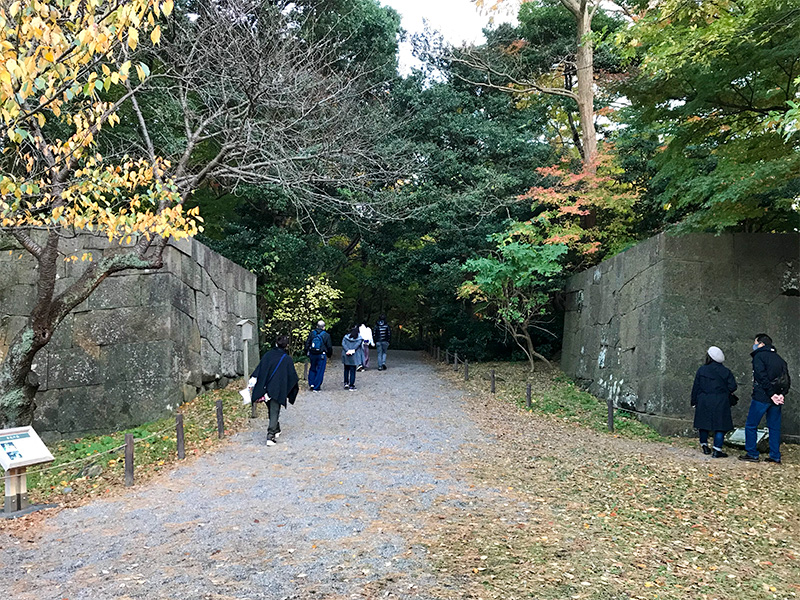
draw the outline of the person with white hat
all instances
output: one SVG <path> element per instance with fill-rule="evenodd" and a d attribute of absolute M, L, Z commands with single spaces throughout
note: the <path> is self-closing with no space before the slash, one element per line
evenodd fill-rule
<path fill-rule="evenodd" d="M 694 427 L 698 429 L 701 448 L 704 454 L 711 454 L 713 458 L 724 458 L 729 456 L 722 451 L 725 433 L 733 428 L 731 405 L 738 400 L 733 393 L 737 388 L 735 378 L 731 371 L 723 365 L 725 359 L 723 351 L 719 347 L 711 346 L 707 351 L 704 365 L 699 368 L 696 374 L 691 394 L 691 404 L 695 409 Z M 708 439 L 710 431 L 714 431 L 713 451 L 708 445 Z"/>

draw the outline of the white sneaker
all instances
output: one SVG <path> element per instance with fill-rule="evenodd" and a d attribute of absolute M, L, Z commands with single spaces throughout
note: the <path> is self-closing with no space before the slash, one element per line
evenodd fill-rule
<path fill-rule="evenodd" d="M 268 446 L 272 446 L 276 445 L 276 441 L 274 439 L 268 438 L 266 444 Z"/>
<path fill-rule="evenodd" d="M 278 432 L 275 434 L 275 438 L 276 440 L 280 437 L 281 433 L 282 432 Z"/>

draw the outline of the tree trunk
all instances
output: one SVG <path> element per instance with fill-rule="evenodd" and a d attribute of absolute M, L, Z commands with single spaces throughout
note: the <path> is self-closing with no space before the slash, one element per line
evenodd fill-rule
<path fill-rule="evenodd" d="M 594 173 L 596 168 L 595 161 L 597 153 L 597 138 L 594 123 L 594 95 L 593 42 L 591 38 L 591 27 L 592 15 L 590 2 L 585 2 L 575 14 L 577 28 L 577 51 L 576 55 L 577 83 L 576 93 L 581 127 L 584 167 Z"/>
<path fill-rule="evenodd" d="M 147 269 L 160 267 L 165 241 L 160 238 L 154 243 L 155 249 L 147 258 L 144 254 L 152 244 L 145 243 L 131 250 L 104 258 L 98 262 L 90 264 L 81 276 L 58 296 L 54 294 L 57 268 L 59 235 L 52 231 L 45 245 L 34 252 L 38 262 L 37 302 L 26 325 L 15 335 L 0 365 L 0 428 L 26 426 L 32 423 L 35 407 L 34 397 L 39 385 L 32 373 L 32 366 L 36 355 L 50 340 L 56 328 L 77 305 L 86 300 L 102 281 L 111 274 L 128 269 Z"/>
<path fill-rule="evenodd" d="M 548 367 L 553 367 L 549 360 L 535 350 L 532 339 L 528 330 L 530 325 L 526 324 L 518 329 L 508 322 L 507 328 L 513 337 L 518 346 L 522 349 L 529 361 L 531 373 L 535 372 L 535 360 L 539 359 L 548 365 Z M 524 345 L 520 340 L 521 338 L 524 342 Z"/>
<path fill-rule="evenodd" d="M 36 342 L 33 326 L 29 323 L 16 334 L 0 367 L 0 429 L 12 427 L 30 425 L 32 421 L 35 407 L 34 397 L 38 387 L 38 382 L 32 380 L 31 369 L 34 357 L 38 351 L 43 345 Z"/>

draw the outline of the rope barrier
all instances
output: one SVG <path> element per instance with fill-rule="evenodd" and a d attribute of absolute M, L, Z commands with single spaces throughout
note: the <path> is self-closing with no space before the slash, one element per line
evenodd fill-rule
<path fill-rule="evenodd" d="M 123 444 L 102 452 L 78 459 L 44 468 L 31 471 L 27 471 L 27 475 L 31 475 L 61 469 L 70 465 L 92 461 L 94 461 L 98 458 L 110 453 L 117 452 L 125 448 L 124 442 Z M 162 435 L 166 432 L 174 428 L 175 426 L 171 425 L 161 430 L 153 433 L 143 438 L 136 438 L 135 443 L 143 442 L 153 437 Z"/>

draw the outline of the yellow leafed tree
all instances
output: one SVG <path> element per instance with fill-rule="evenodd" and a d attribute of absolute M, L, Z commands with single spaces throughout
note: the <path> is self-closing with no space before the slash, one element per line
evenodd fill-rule
<path fill-rule="evenodd" d="M 57 325 L 109 275 L 128 268 L 158 268 L 166 238 L 192 236 L 200 230 L 197 211 L 184 211 L 178 187 L 166 175 L 170 164 L 155 155 L 142 160 L 124 157 L 111 161 L 98 154 L 95 140 L 103 127 L 113 127 L 120 122 L 116 111 L 150 75 L 146 64 L 132 64 L 126 57 L 137 48 L 141 35 L 158 45 L 161 34 L 160 24 L 173 10 L 173 0 L 36 0 L 14 1 L 0 0 L 0 113 L 3 134 L 0 177 L 0 230 L 35 257 L 38 264 L 37 301 L 27 324 L 15 335 L 0 365 L 0 428 L 31 423 L 36 387 L 28 381 L 34 355 L 47 344 Z M 89 262 L 80 277 L 65 289 L 56 293 L 57 263 L 65 258 L 59 249 L 60 240 L 85 230 L 106 237 L 120 249 L 99 261 Z M 106 94 L 120 89 L 121 94 Z"/>

